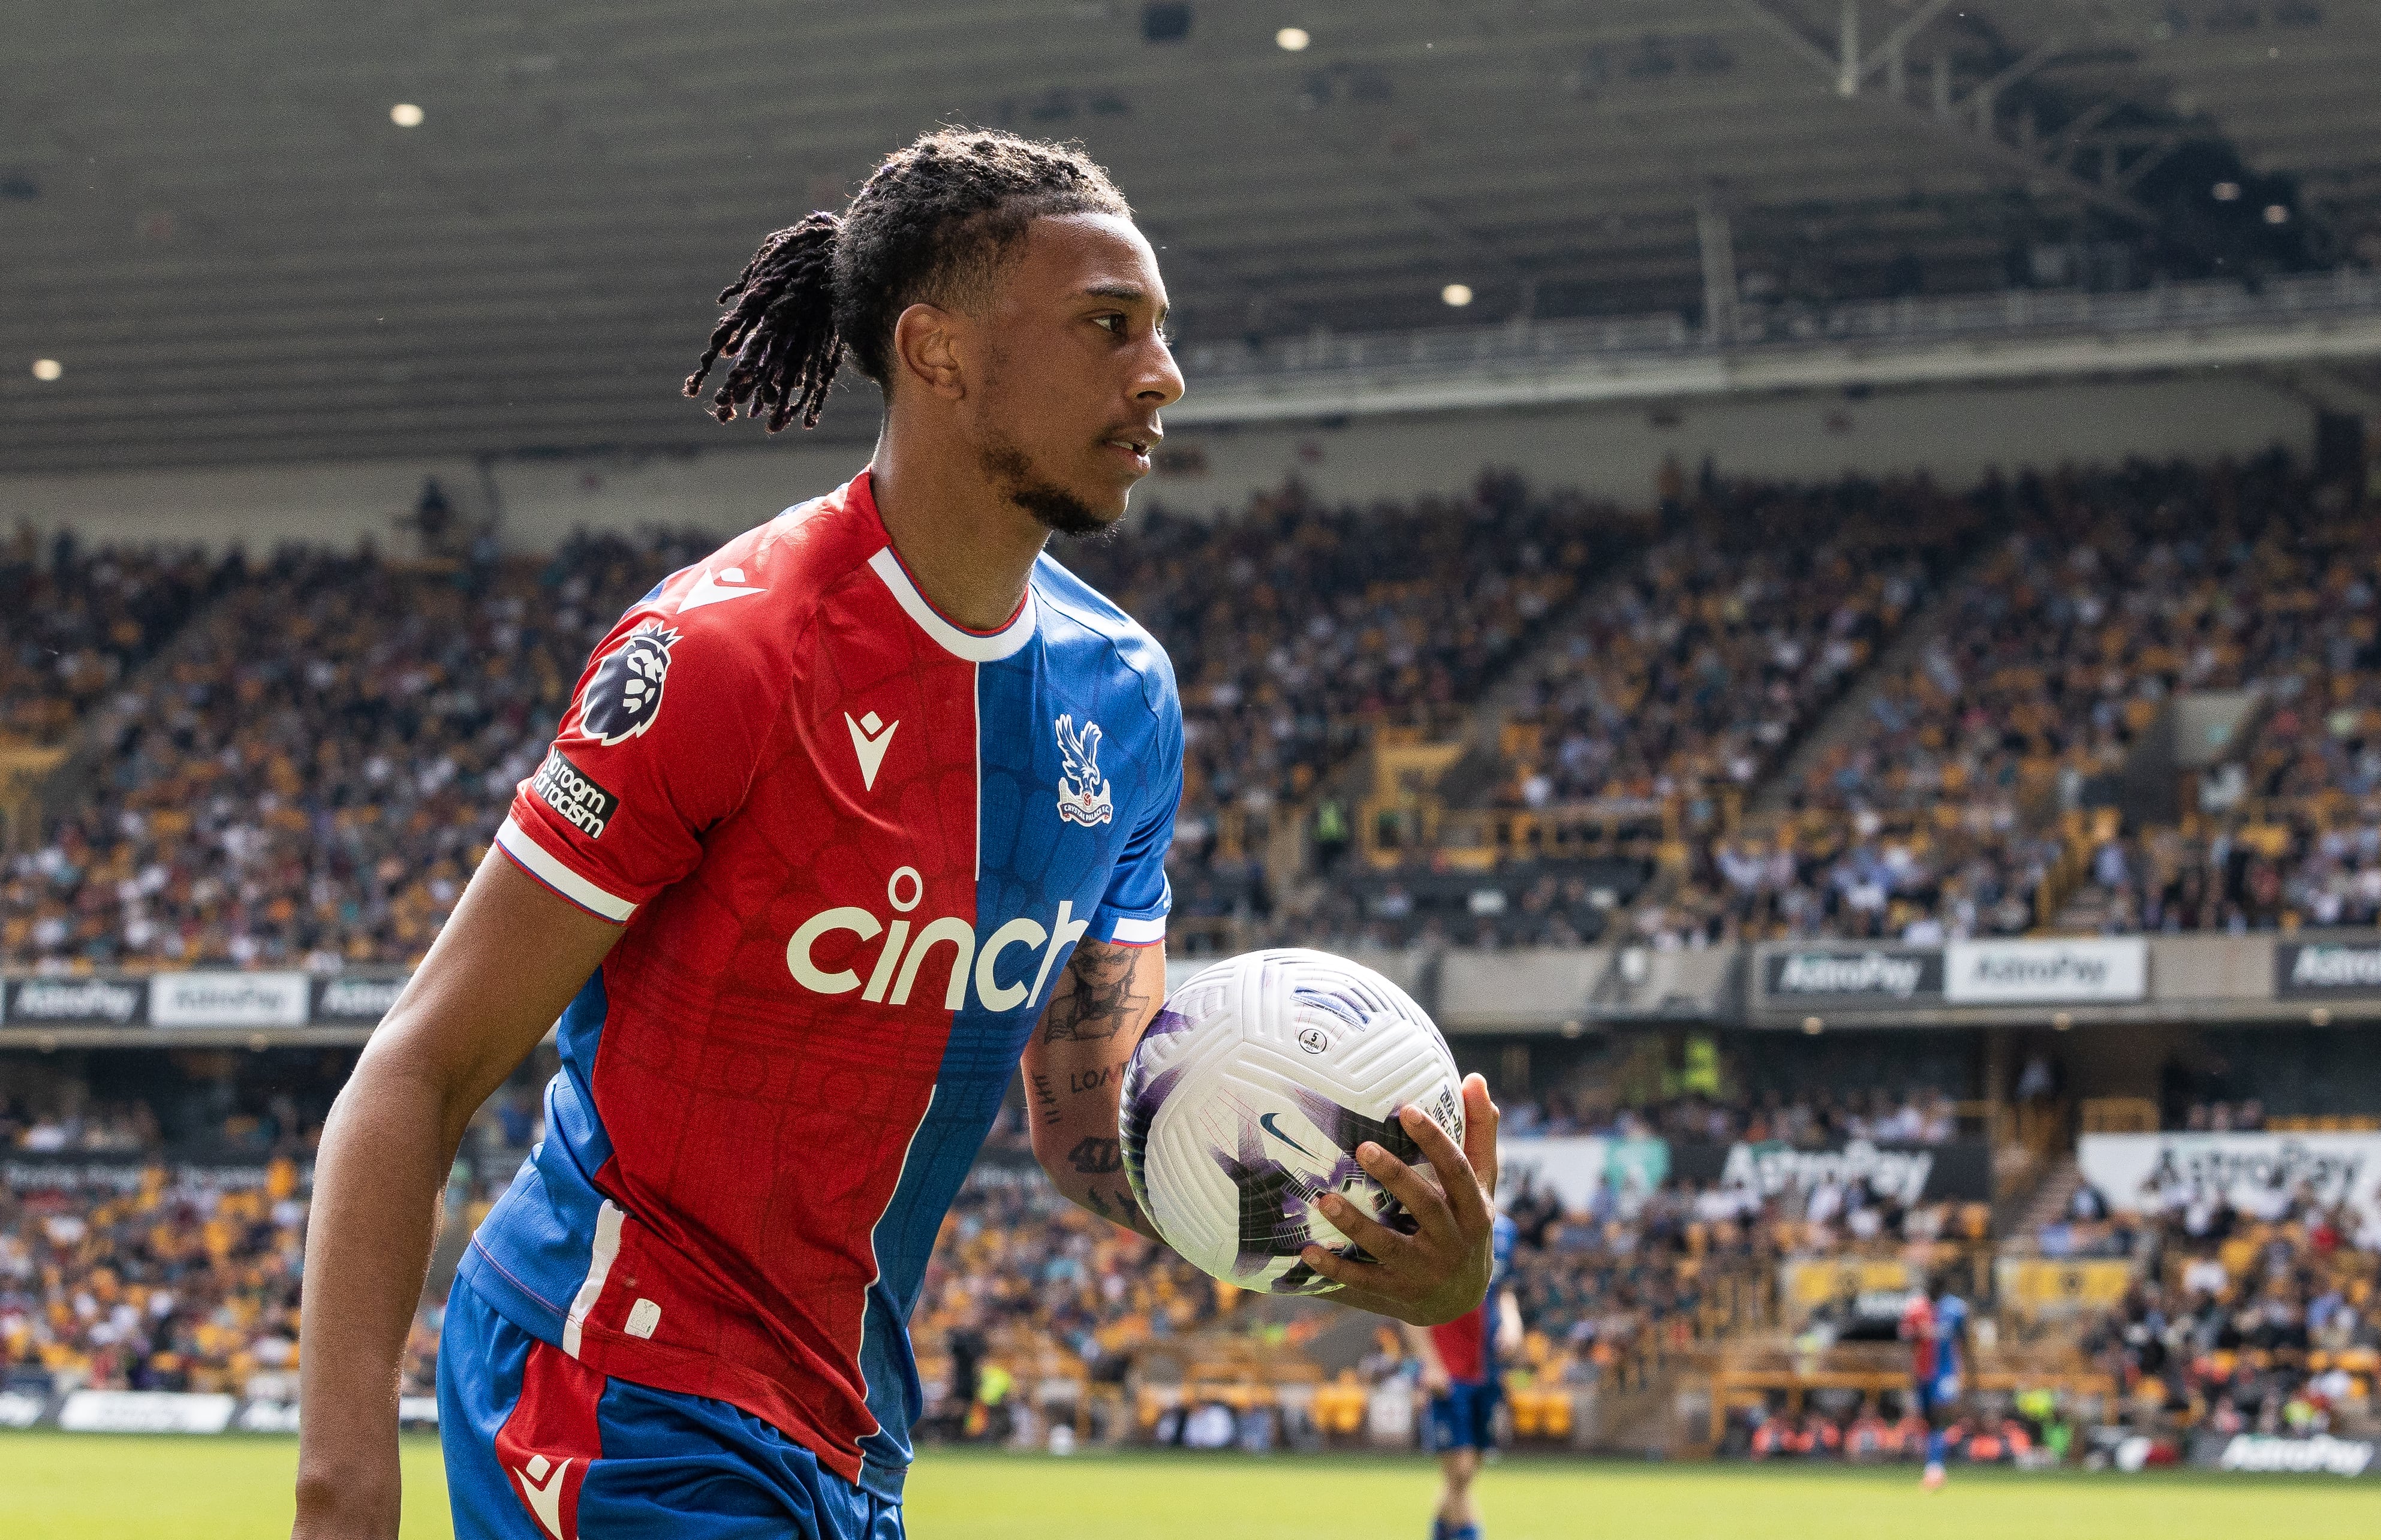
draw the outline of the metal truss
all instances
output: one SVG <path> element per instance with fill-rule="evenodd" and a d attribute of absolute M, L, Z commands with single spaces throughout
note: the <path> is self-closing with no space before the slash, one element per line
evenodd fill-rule
<path fill-rule="evenodd" d="M 1998 98 L 2068 52 L 2067 41 L 2053 35 L 1963 94 L 1955 94 L 1948 51 L 1933 55 L 1931 101 L 1923 105 L 1910 99 L 1906 63 L 1910 43 L 1950 6 L 1951 0 L 1925 0 L 1871 50 L 1862 51 L 1859 0 L 1842 0 L 1837 45 L 1831 49 L 1805 33 L 1801 24 L 1775 7 L 1771 0 L 1729 0 L 1734 8 L 1760 24 L 1831 80 L 1839 98 L 1877 103 L 1905 119 L 2039 184 L 2140 225 L 2156 224 L 2159 216 L 2129 194 L 2143 175 L 2183 142 L 2183 136 L 2172 130 L 2123 164 L 2118 150 L 2090 138 L 2090 131 L 2127 103 L 2113 100 L 2096 104 L 2064 124 L 2046 145 L 2040 142 L 2030 109 L 2005 125 Z M 2086 150 L 2099 155 L 2100 176 L 2087 179 L 2070 168 Z M 1884 90 L 1868 91 L 1868 81 L 1882 74 Z"/>

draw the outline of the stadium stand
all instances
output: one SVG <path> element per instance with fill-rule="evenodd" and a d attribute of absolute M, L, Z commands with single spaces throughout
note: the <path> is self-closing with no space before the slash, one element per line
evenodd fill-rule
<path fill-rule="evenodd" d="M 2101 1218 L 2068 1224 L 2064 1243 L 2121 1251 L 2140 1257 L 2141 1276 L 2120 1301 L 2088 1323 L 2081 1345 L 2114 1376 L 2143 1425 L 2299 1436 L 2327 1433 L 2369 1437 L 2381 1428 L 2374 1388 L 2381 1371 L 2381 1221 L 2314 1199 L 2306 1190 L 2270 1189 L 2245 1213 L 2223 1197 L 2177 1182 L 2141 1194 L 2104 1194 L 2090 1206 Z"/>
<path fill-rule="evenodd" d="M 1696 946 L 1777 938 L 1935 940 L 2035 932 L 2062 913 L 2090 929 L 2187 931 L 2369 923 L 2381 910 L 2375 549 L 2286 461 L 2031 475 L 1954 496 L 1923 480 L 1682 484 L 1651 521 L 1488 473 L 1461 500 L 1341 508 L 1294 484 L 1207 520 L 1151 511 L 1129 540 L 1060 549 L 1166 640 L 1183 681 L 1191 760 L 1174 867 L 1184 955 L 1271 940 L 1335 947 Z M 546 736 L 588 650 L 619 610 L 709 539 L 580 537 L 544 559 L 411 562 L 291 549 L 263 561 L 15 548 L 68 618 L 9 624 L 6 712 L 22 743 L 84 743 L 88 770 L 0 872 L 0 940 L 11 966 L 59 974 L 208 964 L 331 970 L 418 959 Z M 1757 1189 L 1702 1168 L 1643 1186 L 1607 1179 L 1576 1204 L 1526 1182 L 1511 1194 L 1527 1343 L 1508 1374 L 1516 1437 L 1551 1443 L 1625 1441 L 1659 1388 L 1707 1377 L 1712 1422 L 1688 1440 L 1762 1458 L 1892 1458 L 1914 1451 L 1881 1306 L 1944 1267 L 1967 1282 L 1998 1338 L 1961 1450 L 1977 1461 L 2068 1453 L 2084 1414 L 2149 1433 L 2365 1427 L 2375 1368 L 2374 1222 L 2296 1203 L 2244 1217 L 2186 1193 L 2130 1219 L 2096 1198 L 2009 1229 L 2024 1190 L 1919 1201 L 1855 1174 Z M 213 1070 L 229 1092 L 30 1078 L 0 1103 L 0 1146 L 28 1165 L 0 1211 L 0 1338 L 16 1385 L 195 1388 L 286 1401 L 305 1179 L 336 1067 L 278 1098 Z M 1010 1439 L 1064 1424 L 1088 1437 L 1397 1441 L 1416 1371 L 1398 1342 L 1332 1336 L 1328 1314 L 1277 1310 L 1078 1213 L 1048 1188 L 1012 1115 L 947 1220 L 918 1317 L 937 1437 Z M 1898 1046 L 1790 1061 L 1750 1047 L 1718 1090 L 1515 1097 L 1508 1136 L 1832 1158 L 1855 1145 L 1949 1153 L 1981 1136 L 1955 1058 Z M 2166 1126 L 2212 1134 L 2339 1120 L 2357 1085 L 2287 1054 L 2230 1074 L 2230 1093 L 2167 1096 Z M 2197 691 L 2246 692 L 2250 703 L 2221 753 L 2143 800 L 2137 766 L 2174 699 Z M 448 1194 L 458 1220 L 482 1213 L 539 1131 L 531 1075 L 474 1123 Z M 2130 1280 L 2115 1304 L 2056 1317 L 1997 1267 L 2113 1265 Z M 433 1297 L 408 1345 L 407 1393 L 428 1393 L 440 1318 Z M 1282 873 L 1313 861 L 1299 908 L 1279 905 Z"/>
<path fill-rule="evenodd" d="M 2243 465 L 2144 465 L 2020 478 L 1996 499 L 2011 525 L 1948 585 L 1929 618 L 1925 644 L 1907 664 L 1868 683 L 1856 705 L 1858 731 L 1838 733 L 1784 789 L 1784 807 L 1695 849 L 1691 876 L 1652 932 L 1911 940 L 2020 933 L 2052 924 L 2078 888 L 2092 891 L 2069 928 L 2118 933 L 2354 923 L 2381 908 L 2381 828 L 2366 807 L 2367 699 L 2374 688 L 2375 545 L 2368 527 L 2338 516 L 2338 500 L 2278 455 Z M 2228 765 L 2200 777 L 2196 808 L 2125 832 L 2118 807 L 2129 772 L 2176 697 L 2194 691 L 2246 691 L 2266 706 Z"/>
<path fill-rule="evenodd" d="M 1569 1097 L 1515 1099 L 1503 1107 L 1502 1133 L 1510 1139 L 1548 1136 L 1656 1137 L 1713 1143 L 1784 1144 L 1802 1147 L 1823 1147 L 1854 1138 L 1898 1144 L 1943 1144 L 1959 1135 L 1957 1105 L 1940 1091 L 1929 1088 L 1894 1092 L 1879 1087 L 1789 1095 L 1772 1089 L 1731 1100 L 1694 1095 L 1582 1113 Z"/>
<path fill-rule="evenodd" d="M 423 952 L 554 724 L 590 651 L 629 600 L 710 545 L 694 536 L 575 540 L 542 564 L 409 568 L 376 555 L 286 552 L 253 568 L 232 563 L 218 600 L 149 672 L 105 700 L 93 729 L 105 744 L 79 804 L 51 819 L 36 847 L 13 858 L 0 899 L 0 940 L 12 958 L 47 968 L 216 964 L 311 966 L 411 962 Z"/>
<path fill-rule="evenodd" d="M 1176 857 L 1185 953 L 1247 933 L 1356 944 L 1569 945 L 1594 940 L 1662 862 L 1677 873 L 1627 914 L 1636 938 L 1660 947 L 1787 935 L 1916 940 L 2027 932 L 2084 889 L 2079 928 L 2174 930 L 2359 922 L 2381 912 L 2381 818 L 2375 811 L 2374 565 L 2370 533 L 2327 516 L 2302 472 L 2271 458 L 2242 467 L 2145 466 L 2021 479 L 1955 498 L 1923 480 L 1801 487 L 1704 481 L 1669 510 L 1679 534 L 1630 558 L 1630 525 L 1609 507 L 1486 473 L 1460 503 L 1334 509 L 1294 484 L 1212 520 L 1153 511 L 1132 540 L 1067 545 L 1059 553 L 1149 619 L 1185 678 L 1190 762 Z M 265 564 L 59 553 L 71 619 L 12 637 L 11 712 L 53 739 L 82 710 L 104 746 L 86 794 L 10 862 L 0 928 L 17 955 L 51 967 L 406 961 L 420 953 L 508 787 L 610 615 L 705 544 L 700 536 L 577 540 L 544 564 L 417 566 L 290 551 Z M 2112 806 L 2130 755 L 2177 694 L 2246 689 L 2268 704 L 2174 822 L 2129 825 Z M 1411 816 L 1410 790 L 1349 806 L 1325 780 L 1370 746 L 1450 742 L 1517 661 L 1480 801 L 1492 819 Z M 1365 855 L 1348 880 L 1266 928 L 1281 861 L 1276 832 Z M 214 606 L 138 683 L 115 684 L 211 593 Z M 1868 672 L 1918 614 L 1926 641 L 1905 666 Z M 1839 700 L 1862 731 L 1813 731 Z M 1566 825 L 1601 825 L 1607 838 L 1567 845 Z M 1578 606 L 1582 577 L 1618 568 Z M 65 653 L 50 676 L 23 661 Z M 1781 809 L 1749 807 L 1772 784 Z"/>
<path fill-rule="evenodd" d="M 292 1401 L 305 1207 L 297 1160 L 275 1157 L 258 1185 L 226 1189 L 200 1175 L 175 1176 L 163 1165 L 112 1169 L 127 1174 L 113 1178 L 65 1167 L 51 1182 L 17 1171 L 0 1201 L 0 1347 L 14 1388 L 196 1390 Z"/>
<path fill-rule="evenodd" d="M 1977 500 L 1948 497 L 1924 481 L 1878 484 L 1856 478 L 1818 487 L 1722 482 L 1707 475 L 1690 496 L 1682 479 L 1659 513 L 1675 532 L 1640 558 L 1618 565 L 1529 655 L 1497 727 L 1496 762 L 1475 796 L 1441 797 L 1462 775 L 1441 758 L 1443 777 L 1426 796 L 1409 784 L 1379 787 L 1357 815 L 1365 877 L 1354 892 L 1337 894 L 1299 921 L 1309 931 L 1372 944 L 1575 945 L 1601 935 L 1608 913 L 1640 889 L 1661 841 L 1731 824 L 1744 796 L 1925 599 L 1984 515 Z"/>
<path fill-rule="evenodd" d="M 1519 477 L 1484 470 L 1464 499 L 1332 507 L 1295 482 L 1240 509 L 1201 519 L 1153 509 L 1125 540 L 1062 545 L 1054 552 L 1129 610 L 1166 643 L 1175 663 L 1185 709 L 1186 785 L 1176 841 L 1181 949 L 1191 953 L 1213 949 L 1220 920 L 1265 913 L 1267 844 L 1277 826 L 1295 838 L 1302 810 L 1327 775 L 1382 730 L 1404 736 L 1443 736 L 1464 721 L 1481 688 L 1511 662 L 1628 540 L 1634 522 L 1608 505 L 1566 491 L 1533 491 Z"/>
<path fill-rule="evenodd" d="M 1855 479 L 1816 488 L 1713 482 L 1678 516 L 1689 530 L 1649 553 L 1632 573 L 1605 588 L 1550 649 L 1512 721 L 1512 760 L 1500 804 L 1541 810 L 1551 804 L 1679 795 L 1691 802 L 1691 826 L 1717 821 L 1716 799 L 1750 788 L 1919 606 L 1983 513 L 1980 504 L 1942 496 L 1929 483 L 1878 484 Z"/>
<path fill-rule="evenodd" d="M 223 597 L 145 680 L 104 697 L 98 688 L 43 696 L 43 721 L 98 702 L 106 747 L 81 804 L 52 820 L 37 848 L 14 858 L 0 903 L 0 934 L 15 957 L 50 967 L 403 964 L 421 955 L 519 779 L 532 765 L 589 651 L 629 601 L 713 543 L 700 535 L 577 539 L 542 564 L 397 564 L 379 557 L 289 551 L 253 569 L 234 559 L 214 579 Z M 1186 951 L 1214 945 L 1215 922 L 1264 906 L 1264 848 L 1275 810 L 1293 806 L 1375 727 L 1444 725 L 1558 608 L 1623 531 L 1613 510 L 1569 494 L 1533 495 L 1516 479 L 1484 474 L 1468 499 L 1396 508 L 1327 508 L 1295 485 L 1214 520 L 1151 513 L 1131 541 L 1064 545 L 1057 553 L 1127 600 L 1169 644 L 1184 684 L 1189 753 L 1178 848 Z M 174 592 L 202 588 L 186 574 Z"/>
<path fill-rule="evenodd" d="M 0 589 L 11 597 L 0 618 L 0 741 L 48 746 L 65 738 L 79 717 L 172 637 L 182 623 L 234 574 L 234 566 L 194 550 L 84 549 L 68 534 L 45 543 L 22 526 L 0 552 Z"/>

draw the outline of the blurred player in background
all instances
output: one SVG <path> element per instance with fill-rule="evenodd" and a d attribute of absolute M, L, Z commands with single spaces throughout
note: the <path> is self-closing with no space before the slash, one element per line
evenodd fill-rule
<path fill-rule="evenodd" d="M 1517 1298 L 1508 1281 L 1519 1227 L 1500 1211 L 1493 1223 L 1494 1272 L 1488 1293 L 1479 1306 L 1443 1325 L 1405 1328 L 1410 1349 L 1422 1364 L 1422 1386 L 1431 1400 L 1424 1431 L 1430 1448 L 1439 1455 L 1443 1477 L 1432 1531 L 1433 1540 L 1480 1540 L 1481 1531 L 1470 1489 L 1484 1455 L 1495 1446 L 1495 1415 L 1501 1398 L 1499 1358 L 1517 1355 L 1522 1344 L 1523 1328 Z"/>
<path fill-rule="evenodd" d="M 1148 1237 L 1118 1162 L 1120 1074 L 1165 993 L 1166 863 L 1182 782 L 1182 722 L 1170 663 L 1148 634 L 1043 552 L 1050 534 L 1094 535 L 1118 523 L 1183 384 L 1164 333 L 1167 303 L 1154 253 L 1107 176 L 1074 149 L 947 128 L 886 158 L 841 215 L 820 212 L 770 236 L 737 280 L 688 394 L 724 359 L 714 414 L 814 422 L 847 346 L 887 402 L 869 467 L 656 585 L 596 650 L 543 767 L 520 785 L 489 856 L 362 1056 L 323 1134 L 307 1256 L 297 1534 L 387 1540 L 398 1532 L 396 1373 L 436 1232 L 438 1197 L 468 1118 L 553 1026 L 563 1061 L 546 1094 L 547 1134 L 470 1241 L 446 1309 L 439 1371 L 440 1426 L 456 1529 L 467 1540 L 665 1534 L 701 1540 L 895 1540 L 922 1393 L 907 1328 L 935 1235 L 1022 1061 L 1037 1155 L 1062 1194 Z M 1369 1145 L 1358 1158 L 1416 1214 L 1418 1233 L 1389 1238 L 1323 1205 L 1378 1261 L 1321 1261 L 1350 1302 L 1415 1322 L 1446 1321 L 1480 1301 L 1492 1271 L 1492 1219 L 1471 1158 L 1493 1170 L 1496 1112 L 1476 1075 L 1464 1085 L 1471 1157 L 1418 1110 L 1405 1117 L 1438 1182 Z"/>
<path fill-rule="evenodd" d="M 1965 1301 L 1951 1292 L 1948 1274 L 1938 1273 L 1931 1277 L 1926 1291 L 1906 1306 L 1899 1327 L 1900 1337 L 1911 1344 L 1914 1402 L 1928 1425 L 1923 1485 L 1931 1491 L 1945 1482 L 1948 1432 L 1960 1415 L 1963 1393 L 1963 1374 L 1970 1358 L 1969 1308 Z"/>

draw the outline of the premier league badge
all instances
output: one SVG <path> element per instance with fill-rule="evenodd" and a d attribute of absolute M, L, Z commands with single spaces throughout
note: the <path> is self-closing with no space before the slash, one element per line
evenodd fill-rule
<path fill-rule="evenodd" d="M 633 632 L 601 661 L 587 689 L 580 723 L 580 732 L 609 747 L 644 733 L 656 718 L 662 702 L 671 648 L 679 634 L 649 621 Z"/>

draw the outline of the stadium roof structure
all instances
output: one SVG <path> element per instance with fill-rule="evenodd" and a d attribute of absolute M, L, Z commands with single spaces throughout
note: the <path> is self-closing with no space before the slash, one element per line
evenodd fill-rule
<path fill-rule="evenodd" d="M 767 230 L 844 198 L 881 152 L 939 120 L 1083 139 L 1116 173 L 1162 247 L 1188 343 L 1663 313 L 1725 337 L 1733 305 L 1996 290 L 2012 273 L 2054 288 L 2303 269 L 2381 259 L 2381 7 L 2363 0 L 907 0 L 897 5 L 710 6 L 666 0 L 324 6 L 286 0 L 203 8 L 140 0 L 127 6 L 43 6 L 10 27 L 0 84 L 0 470 L 713 445 L 727 440 L 676 391 L 715 311 L 712 297 Z"/>

